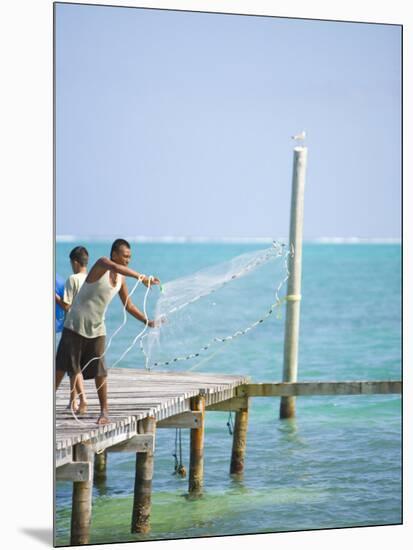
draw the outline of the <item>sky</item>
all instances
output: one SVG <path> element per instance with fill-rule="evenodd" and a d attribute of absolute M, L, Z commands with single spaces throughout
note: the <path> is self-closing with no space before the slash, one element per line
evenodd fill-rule
<path fill-rule="evenodd" d="M 307 130 L 308 160 L 304 216 L 304 239 L 327 237 L 401 238 L 401 31 L 400 26 L 113 7 L 56 4 L 55 50 L 56 118 L 56 234 L 98 237 L 168 236 L 183 237 L 281 237 L 288 236 L 293 152 L 292 134 Z"/>

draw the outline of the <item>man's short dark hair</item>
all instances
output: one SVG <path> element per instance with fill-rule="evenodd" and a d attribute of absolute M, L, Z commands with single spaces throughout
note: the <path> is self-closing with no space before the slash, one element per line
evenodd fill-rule
<path fill-rule="evenodd" d="M 86 248 L 82 246 L 78 246 L 71 250 L 69 257 L 71 261 L 77 261 L 82 267 L 86 267 L 88 263 L 89 255 L 89 254 Z"/>
<path fill-rule="evenodd" d="M 111 249 L 110 255 L 111 259 L 114 252 L 118 252 L 121 246 L 124 246 L 128 248 L 129 249 L 131 249 L 129 242 L 124 239 L 119 238 L 114 241 L 111 248 Z"/>

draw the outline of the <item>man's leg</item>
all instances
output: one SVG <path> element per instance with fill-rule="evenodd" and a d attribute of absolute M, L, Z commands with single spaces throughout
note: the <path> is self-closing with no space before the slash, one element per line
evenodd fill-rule
<path fill-rule="evenodd" d="M 71 376 L 70 379 L 70 386 L 69 403 L 67 407 L 69 410 L 73 410 L 75 413 L 77 410 L 77 406 L 76 408 L 77 400 L 76 380 L 76 376 Z"/>
<path fill-rule="evenodd" d="M 70 346 L 68 349 L 68 332 L 64 327 L 58 346 L 56 356 L 55 386 L 56 391 L 58 389 L 64 377 L 67 370 L 67 358 L 70 351 Z"/>
<path fill-rule="evenodd" d="M 83 376 L 80 372 L 77 376 L 75 386 L 75 391 L 74 393 L 79 395 L 79 407 L 78 411 L 81 415 L 87 412 L 87 400 L 85 391 L 84 386 L 84 381 Z"/>
<path fill-rule="evenodd" d="M 98 424 L 107 424 L 109 421 L 108 414 L 107 391 L 107 376 L 95 376 L 95 383 L 98 395 L 101 411 L 101 413 L 97 421 Z"/>
<path fill-rule="evenodd" d="M 72 410 L 72 411 L 76 413 L 80 411 L 77 405 L 77 400 L 78 394 L 77 390 L 78 386 L 78 381 L 81 376 L 81 374 L 78 374 L 70 376 L 70 391 L 69 404 L 68 408 Z"/>
<path fill-rule="evenodd" d="M 55 373 L 55 389 L 57 390 L 60 385 L 60 384 L 64 377 L 65 373 L 65 371 L 60 370 L 56 370 Z"/>

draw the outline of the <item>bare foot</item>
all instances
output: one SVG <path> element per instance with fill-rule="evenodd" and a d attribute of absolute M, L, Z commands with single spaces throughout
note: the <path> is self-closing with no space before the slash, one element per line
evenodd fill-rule
<path fill-rule="evenodd" d="M 80 403 L 78 408 L 77 411 L 78 414 L 85 414 L 87 412 L 88 408 L 88 403 L 84 401 Z"/>
<path fill-rule="evenodd" d="M 105 425 L 109 423 L 109 419 L 106 413 L 101 413 L 96 423 L 99 425 Z"/>

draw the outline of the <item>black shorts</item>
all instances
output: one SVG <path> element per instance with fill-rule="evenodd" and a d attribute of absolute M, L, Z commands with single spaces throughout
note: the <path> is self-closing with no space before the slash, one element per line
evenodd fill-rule
<path fill-rule="evenodd" d="M 92 379 L 98 376 L 107 376 L 107 371 L 103 356 L 105 348 L 105 336 L 101 336 L 93 338 L 87 338 L 64 327 L 61 338 L 58 346 L 56 358 L 56 370 L 67 372 L 69 376 L 73 376 L 82 372 L 83 379 Z M 84 368 L 87 363 L 88 367 Z"/>

